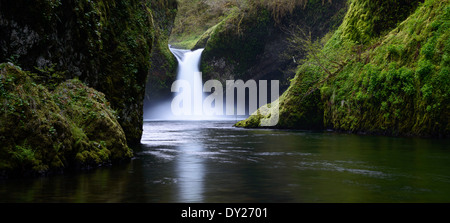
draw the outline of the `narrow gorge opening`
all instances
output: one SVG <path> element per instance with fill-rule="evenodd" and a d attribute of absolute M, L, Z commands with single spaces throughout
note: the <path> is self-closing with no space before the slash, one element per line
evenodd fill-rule
<path fill-rule="evenodd" d="M 147 100 L 147 97 L 151 99 L 152 95 L 147 95 L 144 105 L 144 121 L 171 120 L 232 120 L 236 121 L 246 119 L 255 112 L 258 108 L 274 101 L 279 98 L 279 81 L 277 80 L 231 80 L 220 80 L 216 79 L 204 80 L 200 67 L 201 59 L 204 48 L 192 50 L 175 48 L 169 45 L 170 51 L 177 60 L 178 64 L 176 78 L 169 88 L 171 89 L 166 89 L 166 96 L 158 101 Z M 146 88 L 151 88 L 151 84 L 150 80 Z"/>

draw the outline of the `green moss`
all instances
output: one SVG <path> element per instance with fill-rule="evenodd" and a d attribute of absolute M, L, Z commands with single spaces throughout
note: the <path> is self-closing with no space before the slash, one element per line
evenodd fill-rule
<path fill-rule="evenodd" d="M 210 32 L 208 41 L 202 57 L 202 66 L 215 66 L 215 71 L 220 72 L 212 58 L 221 58 L 230 66 L 234 67 L 236 78 L 243 78 L 242 74 L 254 64 L 257 58 L 254 56 L 262 53 L 266 42 L 267 30 L 271 23 L 270 18 L 270 13 L 266 10 L 263 9 L 257 13 L 255 12 L 243 12 L 235 10 L 231 13 Z M 201 69 L 206 76 L 211 76 L 206 69 Z"/>
<path fill-rule="evenodd" d="M 344 10 L 340 10 L 346 7 L 345 1 L 339 1 L 326 2 L 318 0 L 306 1 L 267 1 L 241 1 L 239 7 L 232 8 L 226 16 L 203 34 L 194 48 L 205 46 L 201 60 L 201 69 L 204 79 L 216 79 L 223 82 L 228 79 L 279 79 L 283 92 L 288 86 L 287 78 L 292 78 L 295 74 L 296 62 L 292 62 L 292 58 L 300 60 L 304 55 L 291 54 L 287 40 L 291 30 L 296 27 L 307 29 L 312 32 L 313 38 L 325 35 L 330 28 L 335 28 L 337 21 L 341 21 Z"/>
<path fill-rule="evenodd" d="M 325 69 L 332 70 L 333 64 L 322 63 L 323 67 L 317 66 L 318 61 L 311 59 L 299 68 L 298 77 L 305 79 L 300 82 L 294 81 L 289 89 L 280 99 L 280 114 L 285 110 L 290 110 L 290 115 L 280 115 L 280 126 L 287 126 L 303 118 L 302 107 L 291 106 L 285 102 L 298 100 L 298 96 L 306 93 L 303 87 L 309 78 L 319 84 L 321 99 L 312 102 L 323 106 L 323 125 L 328 128 L 345 131 L 383 134 L 446 137 L 450 136 L 449 103 L 450 87 L 448 79 L 449 72 L 448 57 L 450 7 L 447 1 L 428 0 L 416 7 L 417 2 L 413 1 L 406 6 L 404 21 L 400 19 L 391 25 L 387 24 L 379 29 L 375 29 L 378 18 L 366 17 L 374 9 L 367 0 L 353 1 L 343 23 L 326 44 L 319 55 L 328 55 L 322 61 L 330 60 L 339 63 L 346 61 L 344 66 L 333 76 L 326 74 Z M 307 121 L 303 121 L 294 125 L 295 128 L 306 128 Z M 313 66 L 316 72 L 307 74 L 305 68 Z M 386 11 L 381 5 L 380 12 L 397 13 L 396 9 Z M 344 51 L 345 53 L 336 57 L 335 51 Z M 361 18 L 361 24 L 356 24 L 356 18 Z M 365 27 L 363 23 L 372 24 Z M 386 18 L 391 18 L 389 13 Z"/>
<path fill-rule="evenodd" d="M 78 80 L 70 80 L 61 84 L 53 93 L 55 102 L 60 105 L 62 112 L 66 117 L 70 117 L 71 121 L 82 130 L 89 140 L 93 141 L 91 148 L 99 154 L 99 159 L 95 159 L 96 161 L 100 160 L 103 162 L 95 162 L 99 163 L 126 158 L 129 158 L 133 155 L 127 145 L 125 135 L 121 127 L 117 121 L 117 116 L 115 111 L 111 109 L 110 105 L 103 93 L 97 91 L 84 85 Z"/>
<path fill-rule="evenodd" d="M 59 168 L 63 165 L 65 161 L 61 154 L 71 150 L 71 144 L 64 140 L 65 135 L 70 137 L 70 133 L 67 129 L 70 124 L 59 114 L 60 110 L 51 98 L 50 92 L 42 86 L 34 84 L 27 73 L 11 65 L 3 65 L 1 72 L 1 82 L 0 86 L 2 94 L 1 123 L 0 129 L 1 133 L 2 148 L 0 153 L 2 162 L 8 163 L 8 169 L 15 170 L 25 170 L 30 169 L 36 171 L 46 171 L 50 168 Z"/>
<path fill-rule="evenodd" d="M 225 18 L 236 6 L 243 3 L 230 0 L 211 0 L 207 1 L 189 0 L 179 0 L 177 15 L 175 19 L 175 25 L 169 40 L 170 44 L 179 48 L 188 49 L 193 49 L 199 40 L 199 39 L 203 37 L 205 32 Z"/>
<path fill-rule="evenodd" d="M 49 0 L 42 0 L 30 2 L 22 0 L 4 0 L 0 9 L 2 21 L 0 28 L 4 34 L 0 36 L 1 47 L 0 61 L 14 61 L 21 65 L 22 69 L 37 73 L 35 81 L 53 90 L 57 85 L 68 79 L 78 78 L 91 87 L 105 93 L 106 97 L 118 114 L 118 119 L 124 130 L 130 143 L 139 143 L 142 132 L 142 127 L 143 105 L 147 76 L 153 74 L 153 70 L 163 67 L 164 75 L 175 69 L 167 48 L 167 42 L 176 12 L 177 4 L 176 0 L 144 1 L 133 0 L 129 1 L 102 1 L 78 0 L 65 2 Z"/>
<path fill-rule="evenodd" d="M 400 22 L 407 18 L 416 8 L 422 0 L 404 0 L 380 1 L 356 0 L 351 2 L 350 7 L 341 27 L 343 32 L 342 35 L 346 38 L 353 41 L 364 44 L 370 42 L 374 37 L 378 37 L 396 26 L 398 22 Z"/>
<path fill-rule="evenodd" d="M 442 68 L 438 65 L 442 63 L 444 53 L 441 49 L 445 48 L 443 43 L 447 38 L 448 27 L 437 25 L 445 24 L 449 17 L 444 14 L 449 5 L 438 1 L 427 1 L 421 6 L 396 28 L 389 32 L 383 37 L 371 37 L 375 47 L 369 47 L 363 54 L 367 63 L 361 72 L 355 65 L 348 66 L 349 72 L 359 74 L 355 77 L 370 76 L 370 82 L 363 82 L 351 90 L 343 88 L 341 83 L 359 83 L 361 78 L 347 78 L 348 72 L 343 72 L 333 81 L 340 80 L 341 86 L 334 85 L 334 90 L 342 92 L 350 107 L 347 111 L 332 106 L 325 113 L 327 120 L 333 128 L 344 130 L 361 131 L 390 134 L 433 136 L 443 136 L 448 135 L 448 118 L 444 108 L 448 106 L 448 89 L 445 84 L 434 81 Z M 342 124 L 342 118 L 347 121 L 349 117 L 359 117 L 358 124 L 353 126 L 349 123 Z M 363 100 L 359 100 L 354 96 L 362 94 L 367 91 L 371 96 Z M 436 47 L 439 38 L 441 47 Z M 441 89 L 438 94 L 436 88 Z"/>
<path fill-rule="evenodd" d="M 1 143 L 0 152 L 0 173 L 5 171 L 11 174 L 40 174 L 74 168 L 96 166 L 111 162 L 130 158 L 132 154 L 126 143 L 125 135 L 116 118 L 115 113 L 110 107 L 103 94 L 83 84 L 78 80 L 70 80 L 61 84 L 52 92 L 42 85 L 35 83 L 31 77 L 36 75 L 24 71 L 10 64 L 0 64 L 0 88 L 2 105 L 0 109 L 0 139 Z"/>
<path fill-rule="evenodd" d="M 292 81 L 291 87 L 278 99 L 279 107 L 274 107 L 270 106 L 270 112 L 265 116 L 261 115 L 260 111 L 258 110 L 247 119 L 237 123 L 235 126 L 240 127 L 252 128 L 261 127 L 261 118 L 269 118 L 271 114 L 277 114 L 279 118 L 279 122 L 271 128 L 310 129 L 318 130 L 323 128 L 323 108 L 321 104 L 321 96 L 319 91 L 310 92 L 311 88 L 314 87 L 314 81 L 316 71 L 313 67 L 305 66 L 297 73 L 296 77 Z"/>

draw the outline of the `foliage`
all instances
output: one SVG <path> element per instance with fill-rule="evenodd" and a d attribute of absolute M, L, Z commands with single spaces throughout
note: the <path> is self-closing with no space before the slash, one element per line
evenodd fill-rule
<path fill-rule="evenodd" d="M 323 48 L 318 51 L 316 47 L 309 51 L 309 56 L 299 68 L 296 79 L 315 80 L 314 89 L 320 89 L 321 100 L 317 103 L 323 105 L 323 123 L 317 122 L 327 128 L 345 131 L 377 133 L 382 134 L 446 137 L 450 136 L 449 103 L 450 87 L 448 79 L 449 69 L 448 57 L 449 51 L 449 31 L 450 7 L 448 1 L 428 0 L 418 6 L 416 1 L 409 1 L 398 18 L 403 20 L 390 20 L 392 16 L 399 13 L 400 8 L 388 10 L 388 6 L 372 7 L 370 1 L 357 0 L 352 3 L 342 24 L 327 41 Z M 310 90 L 304 89 L 305 82 L 293 81 L 288 91 L 280 97 L 280 123 L 278 127 L 305 128 L 306 121 L 298 123 L 299 118 L 281 114 L 284 109 L 295 113 L 306 109 L 304 103 L 285 104 L 289 101 L 297 98 L 295 92 L 306 95 Z M 369 15 L 375 9 L 375 15 L 380 12 L 387 13 L 388 22 L 375 16 L 366 21 L 364 15 Z M 355 23 L 355 18 L 363 18 L 359 23 Z M 237 124 L 245 126 L 245 121 Z M 344 52 L 340 56 L 337 52 Z M 313 69 L 314 73 L 307 71 Z"/>
<path fill-rule="evenodd" d="M 292 61 L 292 54 L 287 59 L 280 56 L 287 49 L 285 40 L 288 35 L 284 32 L 284 28 L 290 29 L 296 24 L 301 27 L 311 27 L 314 38 L 326 34 L 325 30 L 329 30 L 334 21 L 342 19 L 335 15 L 339 14 L 341 8 L 345 8 L 344 1 L 336 1 L 331 4 L 318 0 L 310 1 L 305 5 L 292 2 L 295 6 L 291 14 L 289 10 L 282 16 L 278 17 L 272 13 L 271 3 L 264 1 L 249 0 L 242 4 L 240 8 L 236 7 L 221 21 L 205 33 L 201 38 L 201 43 L 206 45 L 201 60 L 201 70 L 205 78 L 216 79 L 223 81 L 227 79 L 277 79 L 281 80 L 283 90 L 288 87 L 287 78 L 295 76 L 295 72 L 285 72 Z M 297 59 L 303 55 L 295 55 Z M 287 5 L 292 4 L 286 0 Z"/>
<path fill-rule="evenodd" d="M 350 7 L 341 27 L 343 36 L 347 39 L 364 44 L 368 43 L 374 37 L 378 37 L 396 27 L 398 23 L 407 18 L 412 11 L 418 6 L 419 2 L 423 2 L 423 0 L 391 0 L 379 1 L 357 0 L 351 3 Z"/>
<path fill-rule="evenodd" d="M 52 93 L 44 86 L 35 82 L 32 78 L 38 75 L 23 71 L 11 64 L 0 64 L 0 100 L 2 105 L 0 109 L 0 170 L 1 174 L 22 175 L 44 174 L 54 172 L 59 172 L 65 169 L 87 168 L 125 159 L 129 159 L 132 154 L 126 143 L 125 135 L 107 101 L 102 93 L 87 87 L 78 80 L 70 80 L 58 85 Z"/>
<path fill-rule="evenodd" d="M 175 19 L 175 25 L 169 40 L 170 44 L 180 48 L 191 49 L 193 48 L 204 33 L 210 28 L 216 25 L 228 15 L 235 8 L 239 8 L 243 1 L 227 0 L 180 0 L 179 3 L 178 13 Z"/>
<path fill-rule="evenodd" d="M 234 17 L 238 20 L 233 22 L 238 25 L 249 17 L 253 17 L 259 13 L 268 13 L 273 21 L 277 24 L 281 24 L 283 19 L 293 14 L 295 10 L 306 8 L 308 0 L 244 0 L 240 1 L 232 0 L 179 0 L 179 6 L 178 13 L 175 21 L 175 25 L 169 42 L 176 47 L 188 49 L 203 47 L 205 46 L 205 40 L 199 47 L 198 42 L 203 38 L 210 35 L 211 31 L 210 29 L 226 20 Z M 325 1 L 321 0 L 321 4 L 331 3 L 331 0 Z M 314 3 L 319 1 L 309 1 Z M 243 32 L 238 29 L 237 32 Z"/>
<path fill-rule="evenodd" d="M 266 8 L 270 11 L 273 18 L 276 23 L 281 23 L 281 20 L 286 16 L 293 13 L 294 11 L 297 7 L 301 7 L 305 8 L 308 2 L 308 0 L 253 0 L 252 3 L 258 7 L 262 7 Z"/>
<path fill-rule="evenodd" d="M 60 83 L 67 79 L 65 73 L 67 72 L 63 71 L 59 71 L 55 69 L 56 65 L 54 64 L 53 63 L 50 67 L 44 66 L 44 68 L 35 67 L 35 69 L 40 72 L 32 78 L 37 81 L 38 81 L 44 85 L 50 90 L 54 90 L 59 83 Z"/>
<path fill-rule="evenodd" d="M 31 3 L 24 0 L 6 0 L 1 3 L 0 12 L 2 16 L 0 26 L 0 61 L 10 61 L 20 65 L 23 69 L 36 73 L 35 80 L 52 90 L 59 84 L 70 78 L 78 78 L 90 86 L 104 93 L 110 102 L 112 107 L 118 112 L 118 119 L 125 131 L 130 143 L 139 143 L 143 129 L 134 127 L 142 125 L 142 110 L 147 77 L 154 69 L 163 68 L 157 71 L 165 74 L 175 70 L 173 63 L 163 61 L 173 59 L 167 49 L 167 42 L 175 15 L 177 4 L 175 0 L 167 0 L 155 1 L 151 0 L 107 1 L 75 0 L 71 1 L 37 0 Z M 151 60 L 157 57 L 161 60 Z"/>

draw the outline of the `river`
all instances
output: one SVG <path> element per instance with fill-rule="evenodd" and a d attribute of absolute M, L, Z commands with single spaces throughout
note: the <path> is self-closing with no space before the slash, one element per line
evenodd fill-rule
<path fill-rule="evenodd" d="M 150 203 L 185 202 L 237 203 L 246 202 L 306 202 L 310 203 L 323 202 L 384 202 L 450 202 L 450 147 L 449 140 L 354 135 L 341 133 L 258 129 L 244 129 L 231 127 L 234 121 L 152 121 L 144 123 L 144 133 L 140 146 L 134 148 L 135 158 L 129 163 L 82 172 L 30 179 L 13 179 L 0 181 L 0 202 L 146 202 Z"/>

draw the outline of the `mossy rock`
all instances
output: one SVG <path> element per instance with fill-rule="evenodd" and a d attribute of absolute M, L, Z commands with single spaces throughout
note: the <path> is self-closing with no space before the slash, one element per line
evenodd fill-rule
<path fill-rule="evenodd" d="M 371 35 L 366 44 L 349 44 L 360 50 L 358 57 L 353 57 L 341 72 L 325 84 L 333 94 L 328 93 L 322 94 L 323 102 L 326 106 L 324 116 L 325 125 L 336 130 L 379 134 L 434 137 L 448 137 L 450 133 L 449 106 L 450 85 L 446 80 L 449 65 L 446 61 L 448 50 L 450 7 L 448 2 L 428 0 L 418 6 L 417 1 L 411 1 L 403 7 L 410 9 L 405 11 L 406 17 L 395 26 L 385 30 L 383 36 Z M 333 50 L 332 45 L 345 45 L 354 40 L 352 36 L 345 35 L 349 28 L 349 23 L 344 22 L 339 30 L 325 48 L 325 52 Z M 356 9 L 364 1 L 355 1 L 351 8 Z M 386 18 L 398 13 L 393 8 Z M 364 8 L 358 10 L 368 10 Z"/>
<path fill-rule="evenodd" d="M 118 120 L 125 132 L 129 143 L 139 143 L 142 135 L 143 115 L 143 104 L 147 77 L 162 73 L 163 75 L 174 70 L 173 65 L 164 61 L 170 53 L 166 50 L 161 50 L 161 46 L 167 47 L 167 41 L 176 13 L 177 2 L 175 0 L 147 1 L 132 0 L 128 1 L 97 1 L 83 0 L 65 1 L 39 0 L 30 2 L 22 0 L 6 0 L 1 3 L 0 12 L 1 16 L 0 31 L 0 62 L 9 61 L 19 65 L 25 70 L 37 73 L 50 67 L 59 72 L 64 73 L 56 85 L 68 79 L 78 78 L 88 85 L 104 93 L 106 97 L 118 114 Z M 44 80 L 53 79 L 48 74 L 40 73 Z M 46 84 L 37 79 L 38 83 Z"/>
<path fill-rule="evenodd" d="M 296 77 L 287 91 L 280 98 L 280 116 L 279 127 L 290 126 L 297 128 L 308 128 L 311 119 L 320 122 L 319 116 L 323 116 L 321 126 L 340 131 L 401 136 L 442 137 L 450 137 L 450 102 L 449 61 L 450 49 L 449 32 L 450 6 L 448 1 L 427 0 L 420 4 L 416 1 L 410 1 L 401 8 L 389 9 L 387 4 L 377 9 L 371 2 L 363 0 L 352 1 L 344 21 L 327 42 L 323 48 L 299 67 Z M 366 17 L 372 11 L 386 14 L 384 18 L 396 17 L 401 9 L 400 17 L 387 23 L 376 29 L 378 23 L 383 20 L 379 17 Z M 310 92 L 307 87 L 313 80 L 315 92 L 319 94 L 307 101 L 297 99 Z M 258 117 L 257 115 L 237 125 L 254 127 Z M 320 112 L 315 116 L 308 116 L 309 112 L 304 111 L 315 111 Z M 358 27 L 355 23 L 357 18 L 362 18 Z M 321 109 L 309 109 L 316 107 Z"/>
<path fill-rule="evenodd" d="M 69 80 L 60 84 L 53 93 L 53 98 L 60 107 L 64 116 L 70 118 L 75 125 L 83 131 L 87 138 L 94 143 L 93 146 L 99 148 L 98 152 L 102 162 L 113 160 L 113 161 L 132 157 L 131 150 L 128 148 L 125 134 L 117 120 L 116 112 L 112 109 L 104 94 L 86 86 L 78 80 Z M 84 159 L 79 162 L 85 163 Z"/>
<path fill-rule="evenodd" d="M 2 63 L 0 77 L 0 86 L 2 105 L 0 119 L 0 136 L 1 142 L 0 157 L 1 169 L 10 171 L 25 172 L 29 171 L 42 173 L 51 170 L 59 170 L 70 164 L 65 154 L 73 153 L 73 137 L 70 128 L 71 122 L 61 115 L 61 110 L 52 98 L 51 93 L 44 87 L 40 85 L 36 85 L 26 73 L 11 65 Z"/>
<path fill-rule="evenodd" d="M 259 109 L 247 119 L 239 122 L 234 125 L 237 127 L 252 128 L 261 127 L 261 123 L 262 119 L 269 119 L 271 115 L 278 115 L 278 122 L 277 124 L 268 128 L 293 129 L 301 129 L 318 130 L 323 129 L 323 108 L 321 102 L 321 98 L 320 91 L 310 91 L 314 88 L 313 83 L 314 77 L 317 78 L 314 74 L 315 70 L 309 70 L 308 67 L 303 67 L 292 81 L 292 86 L 277 99 L 278 106 L 269 104 L 269 111 L 266 115 L 262 115 L 260 109 Z"/>
<path fill-rule="evenodd" d="M 90 168 L 116 161 L 130 159 L 132 152 L 127 145 L 125 135 L 114 114 L 103 94 L 83 84 L 78 80 L 70 80 L 59 85 L 54 92 L 50 92 L 47 88 L 34 82 L 32 77 L 37 75 L 22 70 L 11 64 L 0 64 L 0 90 L 2 105 L 0 112 L 0 172 L 4 175 L 37 175 L 63 171 L 69 169 Z"/>
<path fill-rule="evenodd" d="M 343 34 L 346 38 L 359 43 L 367 43 L 371 40 L 384 34 L 397 26 L 399 22 L 400 22 L 407 18 L 417 7 L 422 0 L 389 0 L 381 1 L 359 0 L 351 1 L 350 7 L 341 27 L 343 30 Z"/>

